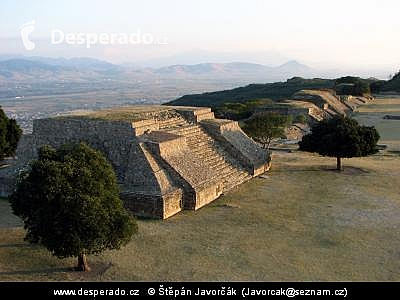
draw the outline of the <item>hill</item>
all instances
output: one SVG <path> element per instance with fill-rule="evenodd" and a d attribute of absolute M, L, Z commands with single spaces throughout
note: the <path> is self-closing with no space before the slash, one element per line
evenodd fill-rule
<path fill-rule="evenodd" d="M 223 77 L 252 78 L 256 81 L 261 80 L 264 82 L 282 80 L 295 76 L 300 76 L 309 77 L 316 76 L 317 72 L 311 68 L 294 60 L 281 65 L 274 67 L 258 64 L 242 62 L 220 63 L 205 63 L 190 65 L 173 65 L 155 69 L 150 69 L 151 72 L 155 74 L 181 76 L 206 76 L 216 78 Z"/>
<path fill-rule="evenodd" d="M 321 79 L 317 78 L 313 79 L 306 79 L 298 77 L 294 77 L 284 82 L 280 82 L 261 84 L 253 84 L 229 90 L 211 92 L 200 94 L 187 95 L 167 103 L 167 105 L 198 106 L 209 106 L 214 108 L 222 105 L 226 103 L 230 103 L 237 102 L 242 103 L 249 100 L 267 98 L 274 100 L 281 100 L 289 97 L 299 90 L 308 89 L 330 89 L 335 87 L 335 81 L 330 79 Z"/>
<path fill-rule="evenodd" d="M 372 85 L 380 83 L 378 79 L 371 78 L 365 79 L 358 77 L 347 76 L 334 79 L 325 79 L 319 78 L 307 79 L 300 77 L 294 77 L 284 82 L 279 82 L 260 84 L 253 84 L 228 90 L 219 91 L 200 94 L 185 95 L 175 100 L 166 103 L 166 105 L 199 106 L 208 106 L 214 108 L 220 107 L 226 104 L 241 103 L 262 99 L 269 99 L 275 102 L 289 98 L 294 94 L 302 90 L 314 90 L 329 89 L 334 90 L 335 94 L 340 95 L 362 96 L 370 93 Z M 400 75 L 398 79 L 400 83 Z M 394 77 L 393 81 L 397 80 Z"/>
<path fill-rule="evenodd" d="M 0 60 L 0 83 L 20 81 L 24 84 L 41 81 L 46 84 L 56 81 L 68 81 L 70 82 L 84 80 L 91 81 L 106 78 L 113 76 L 122 74 L 122 67 L 105 62 L 89 58 L 57 59 L 41 57 L 35 57 L 34 59 L 22 58 L 14 58 L 6 60 Z"/>
<path fill-rule="evenodd" d="M 0 61 L 0 76 L 3 76 L 5 78 L 9 78 L 13 77 L 16 73 L 23 74 L 38 72 L 42 73 L 47 72 L 55 73 L 59 71 L 59 67 L 52 65 L 46 64 L 41 62 L 22 59 L 9 59 L 11 60 Z"/>
<path fill-rule="evenodd" d="M 229 119 L 238 121 L 250 118 L 253 114 L 261 112 L 267 112 L 290 115 L 295 123 L 311 123 L 336 114 L 345 115 L 351 112 L 361 104 L 370 101 L 370 85 L 377 81 L 373 79 L 365 79 L 347 76 L 335 79 L 322 79 L 318 78 L 310 79 L 304 79 L 300 77 L 295 77 L 284 82 L 280 82 L 263 84 L 254 84 L 229 90 L 184 96 L 168 103 L 168 105 L 189 106 L 207 106 L 212 107 L 216 117 Z"/>
<path fill-rule="evenodd" d="M 400 92 L 400 72 L 399 72 L 395 75 L 394 75 L 392 79 L 384 83 L 381 89 L 381 91 L 388 92 Z"/>
<path fill-rule="evenodd" d="M 0 55 L 0 63 L 10 61 L 19 61 L 20 64 L 28 64 L 29 62 L 34 63 L 41 63 L 47 65 L 62 67 L 86 68 L 88 67 L 98 69 L 108 69 L 117 67 L 117 65 L 104 61 L 93 58 L 87 57 L 82 57 L 64 58 L 62 57 L 56 58 L 40 56 L 34 56 L 12 55 Z"/>

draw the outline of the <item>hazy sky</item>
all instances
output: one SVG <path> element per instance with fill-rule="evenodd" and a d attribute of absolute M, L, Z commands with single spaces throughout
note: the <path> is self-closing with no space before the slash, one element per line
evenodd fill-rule
<path fill-rule="evenodd" d="M 376 68 L 400 69 L 400 1 L 377 0 L 356 1 L 352 0 L 320 1 L 315 0 L 297 1 L 283 0 L 267 1 L 257 0 L 235 1 L 231 0 L 171 1 L 144 0 L 138 1 L 70 0 L 66 1 L 34 0 L 0 0 L 0 54 L 15 54 L 53 56 L 85 56 L 101 58 L 114 62 L 140 62 L 157 58 L 172 56 L 185 52 L 196 54 L 192 49 L 200 49 L 207 52 L 211 61 L 213 52 L 217 61 L 226 54 L 227 59 L 236 59 L 268 64 L 278 64 L 287 59 L 296 59 L 303 63 L 317 67 Z M 150 33 L 156 38 L 166 38 L 168 45 L 95 45 L 88 50 L 85 45 L 51 44 L 51 29 L 59 29 L 66 33 L 123 33 L 130 34 L 140 29 L 141 33 Z M 30 52 L 24 49 L 20 35 L 20 25 L 35 19 L 35 31 L 29 35 L 31 41 L 36 42 L 36 48 Z"/>

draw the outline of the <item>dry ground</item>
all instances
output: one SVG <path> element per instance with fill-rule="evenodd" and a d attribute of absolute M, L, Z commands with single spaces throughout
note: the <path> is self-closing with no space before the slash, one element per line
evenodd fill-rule
<path fill-rule="evenodd" d="M 30 245 L 23 241 L 24 231 L 18 219 L 13 217 L 5 200 L 0 200 L 0 281 L 54 281 L 67 280 L 134 281 L 138 280 L 155 281 L 382 281 L 400 281 L 400 138 L 379 142 L 388 145 L 387 149 L 374 156 L 344 160 L 345 171 L 341 173 L 334 171 L 335 159 L 294 151 L 290 153 L 282 151 L 274 151 L 272 170 L 263 178 L 256 178 L 196 212 L 183 212 L 165 221 L 149 220 L 139 220 L 139 234 L 125 247 L 118 251 L 108 251 L 98 256 L 88 257 L 94 271 L 85 274 L 72 272 L 76 259 L 59 259 L 52 257 L 43 247 Z"/>

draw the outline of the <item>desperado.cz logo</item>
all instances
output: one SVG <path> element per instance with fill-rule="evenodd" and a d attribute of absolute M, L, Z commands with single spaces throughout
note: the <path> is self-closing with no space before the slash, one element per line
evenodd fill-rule
<path fill-rule="evenodd" d="M 21 26 L 21 37 L 23 42 L 24 48 L 25 46 L 26 50 L 32 50 L 35 48 L 35 44 L 29 39 L 29 34 L 33 32 L 35 29 L 35 20 L 33 20 L 31 21 L 26 23 Z"/>
<path fill-rule="evenodd" d="M 51 30 L 51 43 L 55 45 L 63 43 L 64 41 L 68 44 L 72 45 L 76 44 L 81 45 L 85 44 L 87 49 L 94 45 L 98 43 L 105 45 L 112 45 L 116 44 L 125 45 L 130 44 L 134 45 L 147 44 L 156 44 L 163 45 L 167 44 L 167 38 L 161 37 L 155 39 L 152 34 L 148 33 L 141 34 L 140 29 L 137 29 L 136 32 L 130 34 L 122 33 L 110 33 L 112 34 L 104 33 L 99 34 L 93 33 L 70 33 L 64 34 L 63 30 L 55 29 Z"/>
<path fill-rule="evenodd" d="M 53 29 L 51 32 L 51 44 L 56 45 L 64 43 L 71 45 L 85 45 L 88 50 L 92 46 L 98 43 L 104 45 L 112 45 L 116 44 L 123 45 L 138 45 L 142 44 L 147 45 L 151 44 L 164 45 L 168 44 L 166 37 L 161 37 L 155 38 L 151 33 L 144 33 L 142 34 L 140 29 L 137 29 L 136 32 L 128 34 L 126 33 L 82 33 L 84 32 L 74 33 L 71 32 L 67 33 L 59 29 Z M 35 20 L 33 20 L 21 26 L 21 35 L 24 46 L 27 50 L 32 50 L 35 48 L 35 44 L 29 39 L 29 34 L 35 30 Z"/>

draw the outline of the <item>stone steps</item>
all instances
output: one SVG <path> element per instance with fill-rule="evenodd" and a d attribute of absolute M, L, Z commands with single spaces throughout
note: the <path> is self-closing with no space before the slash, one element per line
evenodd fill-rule
<path fill-rule="evenodd" d="M 243 172 L 243 175 L 235 178 L 234 180 L 231 180 L 225 183 L 224 181 L 224 187 L 223 191 L 225 192 L 230 190 L 247 181 L 251 179 L 252 177 L 252 176 L 248 174 Z"/>
<path fill-rule="evenodd" d="M 211 146 L 210 143 L 210 141 L 206 140 L 193 140 L 186 138 L 186 144 L 190 147 L 202 148 L 204 147 Z"/>
<path fill-rule="evenodd" d="M 247 173 L 242 170 L 228 163 L 226 168 L 220 172 L 225 176 L 223 178 L 224 180 L 229 181 L 229 177 L 227 176 L 233 176 L 237 175 L 241 173 Z"/>
<path fill-rule="evenodd" d="M 204 159 L 203 161 L 211 165 L 213 165 L 223 162 L 225 162 L 225 159 L 224 158 L 220 156 L 214 155 L 215 156 L 210 156 Z"/>
<path fill-rule="evenodd" d="M 207 136 L 205 136 L 199 132 L 194 132 L 186 134 L 186 137 L 187 141 L 207 141 L 211 142 L 214 140 L 211 137 Z"/>
<path fill-rule="evenodd" d="M 188 123 L 182 118 L 173 118 L 163 121 L 159 121 L 159 126 L 160 130 L 165 129 L 167 129 L 173 127 L 177 127 L 186 125 Z"/>
<path fill-rule="evenodd" d="M 199 157 L 205 158 L 211 155 L 219 155 L 211 146 L 206 144 L 201 146 L 202 145 L 191 144 L 193 145 L 189 146 L 191 150 L 195 153 L 199 155 Z"/>
<path fill-rule="evenodd" d="M 219 166 L 221 167 L 216 167 L 214 170 L 220 175 L 223 180 L 227 178 L 239 170 L 233 166 L 229 164 L 225 163 L 226 164 Z"/>
<path fill-rule="evenodd" d="M 186 125 L 182 125 L 182 126 L 164 129 L 164 131 L 178 135 L 185 136 L 192 135 L 199 132 L 202 129 L 196 125 L 192 125 L 188 124 Z"/>
<path fill-rule="evenodd" d="M 220 159 L 217 157 L 216 156 L 213 160 L 205 161 L 210 167 L 212 169 L 217 173 L 221 173 L 221 169 L 222 170 L 229 168 L 229 166 L 225 160 L 224 159 Z"/>
<path fill-rule="evenodd" d="M 199 149 L 195 150 L 191 149 L 191 151 L 199 160 L 204 161 L 208 161 L 206 160 L 211 159 L 218 156 L 210 149 L 206 150 Z"/>
<path fill-rule="evenodd" d="M 213 171 L 210 175 L 210 180 L 216 179 L 221 180 L 224 186 L 223 190 L 226 191 L 250 179 L 252 176 L 242 169 L 229 161 L 229 154 L 225 153 L 224 149 L 218 147 L 213 139 L 207 134 L 203 130 L 198 124 L 183 124 L 182 126 L 165 128 L 164 131 L 186 137 L 186 142 L 192 154 L 206 167 L 207 167 Z"/>
<path fill-rule="evenodd" d="M 219 173 L 221 173 L 221 178 L 224 186 L 223 191 L 227 191 L 244 182 L 247 181 L 253 177 L 247 172 L 231 165 L 231 168 L 227 168 L 223 171 Z"/>

